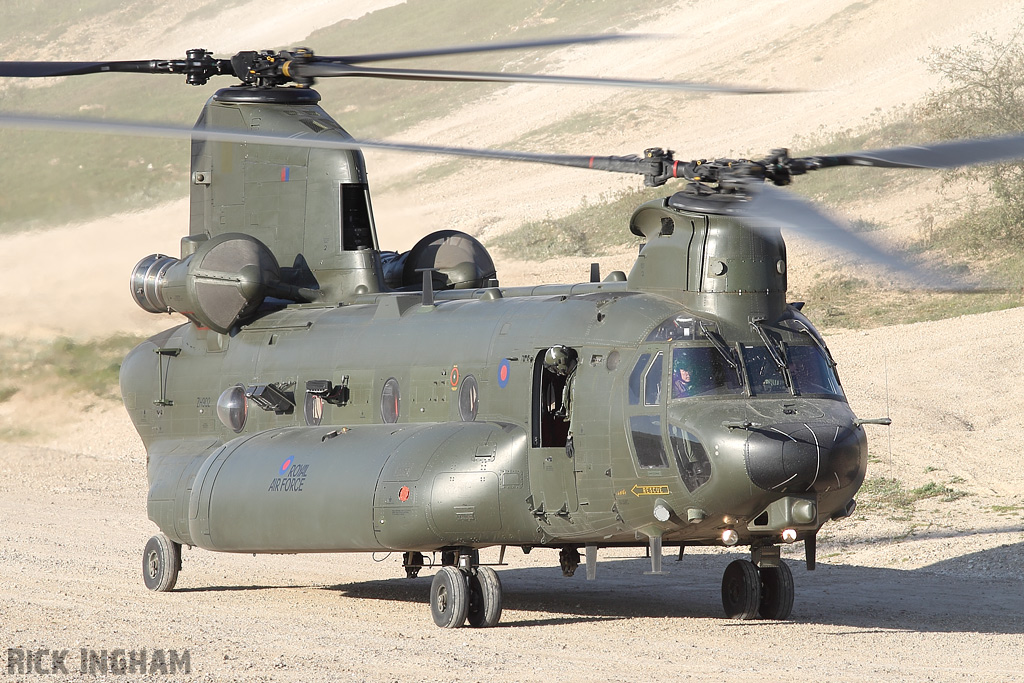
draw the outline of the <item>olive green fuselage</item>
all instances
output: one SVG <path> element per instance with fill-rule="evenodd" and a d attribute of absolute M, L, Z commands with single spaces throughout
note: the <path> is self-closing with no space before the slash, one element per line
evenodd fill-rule
<path fill-rule="evenodd" d="M 123 398 L 149 452 L 149 517 L 175 541 L 216 550 L 258 552 L 416 550 L 495 545 L 640 545 L 653 535 L 671 543 L 718 543 L 725 528 L 736 529 L 743 544 L 777 543 L 782 526 L 812 535 L 832 514 L 844 509 L 862 479 L 866 452 L 859 426 L 853 467 L 836 486 L 808 485 L 806 491 L 770 490 L 751 482 L 750 431 L 724 423 L 786 424 L 800 422 L 851 427 L 853 416 L 842 397 L 726 395 L 631 403 L 629 383 L 640 358 L 669 353 L 680 341 L 644 341 L 667 318 L 688 314 L 677 301 L 656 294 L 627 292 L 625 282 L 537 290 L 527 297 L 488 289 L 424 304 L 421 294 L 381 294 L 348 306 L 293 306 L 265 315 L 229 337 L 187 323 L 143 343 L 126 359 L 122 371 Z M 703 481 L 684 483 L 685 458 L 674 457 L 669 433 L 660 433 L 665 465 L 640 462 L 630 420 L 639 416 L 658 425 L 679 425 L 702 442 L 710 471 Z M 217 417 L 218 398 L 234 386 L 272 385 L 291 395 L 296 408 L 279 414 L 247 402 L 245 425 L 238 435 Z M 555 343 L 577 351 L 578 363 L 567 395 L 572 417 L 550 415 L 548 401 L 561 402 L 564 380 L 553 380 L 539 361 Z M 307 383 L 317 379 L 348 387 L 345 398 L 307 412 Z M 790 510 L 803 499 L 815 503 L 814 519 L 793 520 Z M 467 382 L 476 384 L 475 415 L 465 415 Z M 659 385 L 670 386 L 669 370 L 660 370 Z M 670 513 L 665 520 L 654 514 L 659 503 Z"/>

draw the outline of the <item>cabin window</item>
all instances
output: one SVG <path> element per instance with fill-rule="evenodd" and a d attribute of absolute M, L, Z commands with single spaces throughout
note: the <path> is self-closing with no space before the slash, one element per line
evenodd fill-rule
<path fill-rule="evenodd" d="M 687 347 L 673 349 L 672 370 L 672 398 L 676 399 L 697 396 L 736 394 L 741 392 L 742 386 L 737 371 L 726 359 L 719 350 L 712 347 Z"/>
<path fill-rule="evenodd" d="M 459 392 L 459 410 L 461 421 L 475 421 L 479 407 L 479 393 L 477 381 L 473 375 L 468 375 L 462 380 Z"/>
<path fill-rule="evenodd" d="M 307 390 L 304 402 L 304 416 L 306 424 L 310 426 L 317 426 L 321 424 L 324 410 L 324 400 L 322 395 L 315 394 Z"/>
<path fill-rule="evenodd" d="M 217 414 L 222 423 L 236 433 L 240 433 L 245 425 L 247 414 L 247 407 L 246 388 L 242 385 L 235 385 L 225 390 L 218 399 L 216 409 Z"/>
<path fill-rule="evenodd" d="M 397 422 L 400 414 L 400 400 L 399 383 L 393 376 L 384 383 L 381 396 L 381 416 L 384 423 L 393 423 Z"/>

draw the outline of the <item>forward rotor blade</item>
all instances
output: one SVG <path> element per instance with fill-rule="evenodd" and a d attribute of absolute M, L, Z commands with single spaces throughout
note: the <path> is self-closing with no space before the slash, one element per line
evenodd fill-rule
<path fill-rule="evenodd" d="M 150 72 L 153 62 L 149 60 L 136 61 L 78 62 L 34 62 L 8 61 L 0 62 L 0 77 L 52 77 L 78 75 L 106 72 Z"/>
<path fill-rule="evenodd" d="M 601 34 L 603 35 L 580 36 L 498 43 L 480 44 L 442 48 L 345 56 L 331 56 L 324 59 L 351 64 L 404 59 L 513 50 L 581 44 L 589 44 L 602 42 L 644 39 L 652 37 L 641 34 Z"/>
<path fill-rule="evenodd" d="M 364 67 L 317 58 L 311 63 L 293 63 L 288 67 L 291 75 L 308 78 L 343 77 L 366 77 L 411 80 L 481 82 L 533 83 L 604 86 L 633 88 L 677 90 L 742 94 L 778 94 L 796 91 L 759 88 L 721 84 L 674 81 L 646 80 L 508 73 L 502 72 L 482 72 L 451 70 L 409 69 Z"/>
<path fill-rule="evenodd" d="M 843 166 L 862 166 L 896 168 L 946 169 L 1011 160 L 1024 159 L 1024 134 L 1002 137 L 955 141 L 923 146 L 909 146 L 809 158 L 824 167 Z"/>
<path fill-rule="evenodd" d="M 778 189 L 769 184 L 748 183 L 745 188 L 751 196 L 750 200 L 743 203 L 731 214 L 745 224 L 755 229 L 787 229 L 826 245 L 838 248 L 889 268 L 896 272 L 907 275 L 915 286 L 938 291 L 982 291 L 978 288 L 955 281 L 948 277 L 922 269 L 892 254 L 887 253 L 855 234 L 848 225 L 824 213 L 811 203 L 790 192 Z"/>
<path fill-rule="evenodd" d="M 468 148 L 369 140 L 321 138 L 312 133 L 287 136 L 260 132 L 187 127 L 114 120 L 64 119 L 51 117 L 18 115 L 0 113 L 0 127 L 78 133 L 118 135 L 130 135 L 140 137 L 227 142 L 311 148 L 353 150 L 368 149 L 538 163 L 611 171 L 642 174 L 642 160 L 634 156 L 620 157 L 599 157 L 579 155 L 564 155 Z"/>

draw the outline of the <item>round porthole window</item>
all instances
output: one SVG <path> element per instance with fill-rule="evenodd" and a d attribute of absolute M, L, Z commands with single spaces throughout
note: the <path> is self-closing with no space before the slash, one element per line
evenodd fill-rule
<path fill-rule="evenodd" d="M 467 375 L 462 381 L 459 396 L 459 408 L 460 416 L 463 421 L 474 421 L 477 415 L 479 407 L 479 391 L 477 382 L 473 375 Z"/>
<path fill-rule="evenodd" d="M 386 423 L 396 423 L 400 414 L 400 398 L 398 381 L 392 377 L 385 382 L 382 390 L 381 399 L 381 412 L 382 420 Z"/>
<path fill-rule="evenodd" d="M 223 424 L 237 433 L 241 432 L 245 425 L 247 414 L 246 388 L 241 385 L 235 385 L 225 390 L 218 399 L 216 408 L 218 417 Z"/>

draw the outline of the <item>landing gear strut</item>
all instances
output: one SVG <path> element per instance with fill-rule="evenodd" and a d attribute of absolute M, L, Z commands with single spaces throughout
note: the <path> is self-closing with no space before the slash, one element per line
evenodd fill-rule
<path fill-rule="evenodd" d="M 795 594 L 792 572 L 786 564 L 780 561 L 778 566 L 758 566 L 747 560 L 735 560 L 726 568 L 722 583 L 722 600 L 727 618 L 750 620 L 759 615 L 763 618 L 777 620 L 785 620 L 791 615 Z"/>
<path fill-rule="evenodd" d="M 407 578 L 412 579 L 417 578 L 420 571 L 426 564 L 425 556 L 421 553 L 417 552 L 405 552 L 403 555 L 403 565 L 405 569 Z"/>
<path fill-rule="evenodd" d="M 478 628 L 495 626 L 499 622 L 502 610 L 502 593 L 501 584 L 496 572 L 489 567 L 474 565 L 470 560 L 476 557 L 475 552 L 460 553 L 460 566 L 448 565 L 442 566 L 431 582 L 430 601 L 431 614 L 435 624 L 443 628 L 459 628 L 468 620 L 469 626 Z"/>

